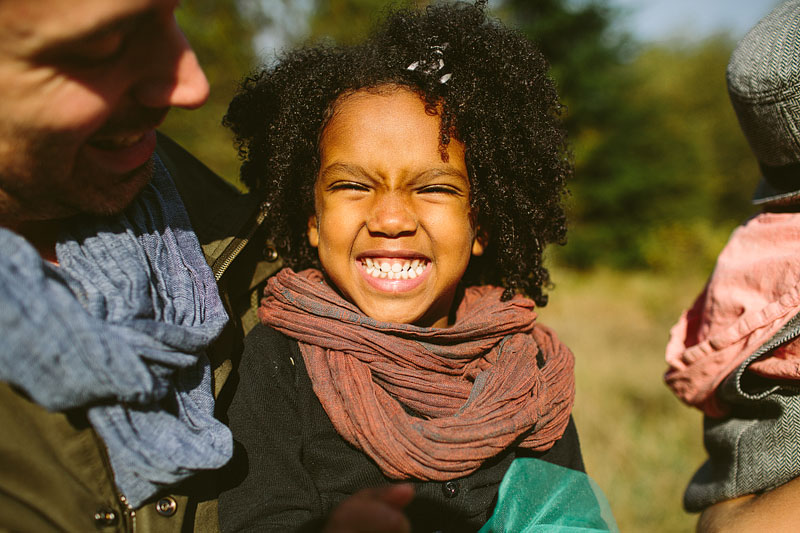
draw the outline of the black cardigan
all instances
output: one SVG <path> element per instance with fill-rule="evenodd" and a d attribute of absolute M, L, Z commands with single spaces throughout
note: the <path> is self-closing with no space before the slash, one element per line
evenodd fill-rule
<path fill-rule="evenodd" d="M 309 531 L 318 529 L 327 514 L 345 498 L 363 488 L 392 484 L 368 456 L 345 441 L 336 431 L 313 391 L 297 342 L 266 326 L 258 325 L 248 335 L 239 372 L 239 382 L 228 414 L 236 445 L 232 469 L 237 482 L 221 494 L 219 501 L 220 524 L 223 531 Z M 474 531 L 480 528 L 492 514 L 500 481 L 515 457 L 532 457 L 577 470 L 584 470 L 577 433 L 571 420 L 564 436 L 547 452 L 537 454 L 512 447 L 487 462 L 475 472 L 462 478 L 446 482 L 414 481 L 416 499 L 405 509 L 415 532 L 438 531 Z"/>

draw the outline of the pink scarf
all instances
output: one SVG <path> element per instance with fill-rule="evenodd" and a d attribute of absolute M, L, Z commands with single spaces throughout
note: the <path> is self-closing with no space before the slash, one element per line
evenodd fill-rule
<path fill-rule="evenodd" d="M 800 311 L 800 213 L 762 213 L 752 218 L 735 230 L 719 257 L 714 271 L 704 290 L 689 310 L 685 311 L 672 330 L 666 353 L 669 368 L 665 377 L 667 383 L 682 400 L 701 409 L 710 416 L 723 416 L 727 410 L 715 397 L 714 392 L 724 379 Z M 756 373 L 769 378 L 800 380 L 800 344 L 791 342 L 776 349 L 748 367 Z"/>
<path fill-rule="evenodd" d="M 382 323 L 363 315 L 357 307 L 343 299 L 323 281 L 321 273 L 310 269 L 297 274 L 286 268 L 269 280 L 259 313 L 262 322 L 298 340 L 315 392 L 336 429 L 346 440 L 370 456 L 387 476 L 397 479 L 446 480 L 461 477 L 475 471 L 485 461 L 513 444 L 536 450 L 547 450 L 561 437 L 568 422 L 574 396 L 573 356 L 552 331 L 535 323 L 534 302 L 519 296 L 501 303 L 502 289 L 488 286 L 468 289 L 457 311 L 455 325 L 447 328 L 423 328 L 411 325 Z"/>

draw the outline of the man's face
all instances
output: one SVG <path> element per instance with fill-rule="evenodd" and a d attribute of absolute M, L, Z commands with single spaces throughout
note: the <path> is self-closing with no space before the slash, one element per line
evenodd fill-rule
<path fill-rule="evenodd" d="M 24 221 L 56 219 L 78 213 L 111 214 L 124 208 L 150 179 L 152 154 L 155 146 L 155 131 L 171 105 L 194 109 L 205 102 L 209 87 L 192 51 L 175 22 L 174 11 L 179 0 L 1 0 L 0 5 L 0 224 L 12 226 Z"/>

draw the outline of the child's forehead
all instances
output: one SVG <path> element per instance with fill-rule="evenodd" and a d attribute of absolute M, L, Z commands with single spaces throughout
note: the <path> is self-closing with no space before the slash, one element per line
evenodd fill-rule
<path fill-rule="evenodd" d="M 319 177 L 330 174 L 331 169 L 359 169 L 356 174 L 386 178 L 440 175 L 456 175 L 468 180 L 464 146 L 459 140 L 451 139 L 446 145 L 441 143 L 440 119 L 437 114 L 428 112 L 426 104 L 416 93 L 405 89 L 391 92 L 363 92 L 354 94 L 340 103 L 338 111 L 326 128 L 321 139 Z"/>
<path fill-rule="evenodd" d="M 319 141 L 324 145 L 325 137 L 334 132 L 341 134 L 346 133 L 353 136 L 368 135 L 368 130 L 377 124 L 379 130 L 395 129 L 404 127 L 411 123 L 416 123 L 417 127 L 424 127 L 425 133 L 432 133 L 434 142 L 438 147 L 442 139 L 441 131 L 443 107 L 443 102 L 433 103 L 427 100 L 423 94 L 411 87 L 387 84 L 376 87 L 362 88 L 341 93 L 332 103 L 321 127 Z M 448 138 L 459 138 L 454 128 L 451 128 Z"/>
<path fill-rule="evenodd" d="M 364 102 L 379 102 L 387 106 L 394 102 L 408 103 L 412 102 L 424 105 L 431 115 L 436 115 L 440 110 L 441 106 L 433 107 L 428 104 L 425 95 L 414 88 L 391 83 L 381 84 L 380 85 L 348 90 L 338 94 L 331 104 L 331 119 L 345 109 L 362 104 Z"/>
<path fill-rule="evenodd" d="M 350 93 L 338 101 L 323 131 L 323 138 L 333 136 L 348 135 L 354 137 L 379 134 L 392 134 L 412 127 L 423 128 L 422 134 L 426 135 L 432 132 L 437 139 L 440 126 L 439 114 L 428 112 L 425 102 L 416 93 L 403 89 L 396 90 L 379 92 L 362 90 Z"/>

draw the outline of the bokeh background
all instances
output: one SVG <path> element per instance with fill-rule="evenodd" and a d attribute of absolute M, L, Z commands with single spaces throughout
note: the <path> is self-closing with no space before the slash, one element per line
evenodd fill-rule
<path fill-rule="evenodd" d="M 729 103 L 725 87 L 725 68 L 731 50 L 747 30 L 778 3 L 772 0 L 497 0 L 490 2 L 493 14 L 536 41 L 548 59 L 567 110 L 565 120 L 571 136 L 576 169 L 569 196 L 570 235 L 568 245 L 547 251 L 554 283 L 549 305 L 540 312 L 540 320 L 554 328 L 575 353 L 578 390 L 574 414 L 581 436 L 587 470 L 605 491 L 623 532 L 693 532 L 696 517 L 683 512 L 680 499 L 687 481 L 705 457 L 701 441 L 701 416 L 677 402 L 662 383 L 663 353 L 670 326 L 700 290 L 732 228 L 755 211 L 748 201 L 759 174 Z M 185 0 L 177 16 L 211 80 L 211 101 L 198 112 L 173 111 L 162 128 L 225 178 L 238 185 L 238 163 L 231 139 L 219 123 L 240 79 L 259 65 L 274 63 L 281 49 L 321 37 L 344 43 L 359 39 L 387 5 L 386 0 Z"/>

